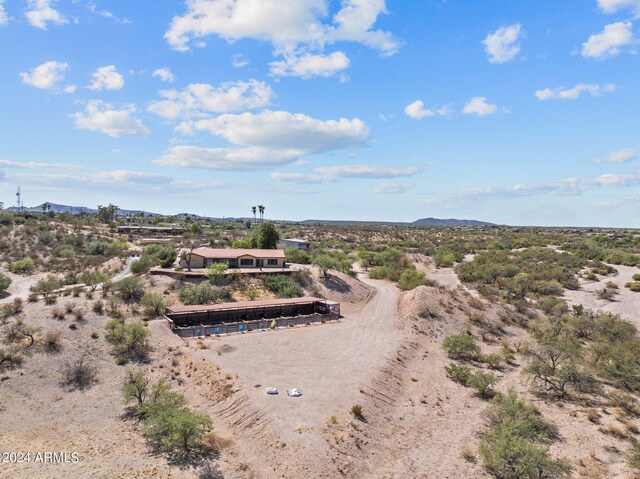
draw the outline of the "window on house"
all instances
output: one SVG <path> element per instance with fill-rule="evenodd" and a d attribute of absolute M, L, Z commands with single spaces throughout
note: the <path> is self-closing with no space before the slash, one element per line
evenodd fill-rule
<path fill-rule="evenodd" d="M 278 260 L 276 259 L 268 259 L 267 261 L 267 265 L 270 266 L 277 266 L 278 264 Z"/>
<path fill-rule="evenodd" d="M 254 262 L 254 260 L 250 258 L 244 258 L 240 259 L 240 265 L 243 266 L 253 266 Z"/>

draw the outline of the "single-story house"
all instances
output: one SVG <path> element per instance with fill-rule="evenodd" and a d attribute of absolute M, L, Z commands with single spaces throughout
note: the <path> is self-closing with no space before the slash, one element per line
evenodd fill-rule
<path fill-rule="evenodd" d="M 182 249 L 178 257 L 179 265 L 184 268 L 189 267 L 193 269 L 206 268 L 215 263 L 221 263 L 225 264 L 230 268 L 284 268 L 285 264 L 285 252 L 281 249 L 219 249 L 207 247 L 198 247 L 191 251 L 188 249 Z M 186 260 L 189 255 L 191 256 L 189 266 Z"/>
<path fill-rule="evenodd" d="M 302 250 L 308 250 L 310 246 L 310 242 L 302 239 L 294 238 L 288 239 L 281 239 L 279 245 L 283 248 L 294 248 Z"/>

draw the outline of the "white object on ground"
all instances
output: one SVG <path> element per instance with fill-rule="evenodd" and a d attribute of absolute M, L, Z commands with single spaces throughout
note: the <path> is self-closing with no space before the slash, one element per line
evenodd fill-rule
<path fill-rule="evenodd" d="M 294 388 L 295 389 L 287 390 L 288 397 L 300 397 L 302 394 L 298 389 Z"/>
<path fill-rule="evenodd" d="M 266 389 L 266 393 L 270 395 L 274 395 L 278 394 L 278 390 L 274 387 L 267 387 Z"/>

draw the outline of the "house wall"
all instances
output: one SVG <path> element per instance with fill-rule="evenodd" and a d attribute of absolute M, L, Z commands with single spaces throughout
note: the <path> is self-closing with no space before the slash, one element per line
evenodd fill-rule
<path fill-rule="evenodd" d="M 248 255 L 238 257 L 238 264 L 237 262 L 239 268 L 247 268 L 258 267 L 258 259 L 263 260 L 263 268 L 284 268 L 284 259 L 280 258 L 271 258 L 276 260 L 277 263 L 273 265 L 268 264 L 269 262 L 269 258 L 255 258 Z M 242 265 L 242 259 L 252 260 L 252 265 Z"/>
<path fill-rule="evenodd" d="M 203 268 L 204 266 L 204 259 L 203 257 L 196 254 L 192 254 L 191 257 L 190 267 L 193 268 Z M 179 263 L 181 267 L 186 268 L 187 268 L 187 264 L 182 257 L 179 262 Z"/>

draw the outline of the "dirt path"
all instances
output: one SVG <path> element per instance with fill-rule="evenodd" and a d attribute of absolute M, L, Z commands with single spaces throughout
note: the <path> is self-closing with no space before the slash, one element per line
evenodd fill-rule
<path fill-rule="evenodd" d="M 0 298 L 0 304 L 12 302 L 16 298 L 20 298 L 25 301 L 26 301 L 30 291 L 30 287 L 34 285 L 36 282 L 45 277 L 45 274 L 39 274 L 28 276 L 22 276 L 6 271 L 1 271 L 12 280 L 12 282 L 7 291 L 10 295 Z"/>
<path fill-rule="evenodd" d="M 241 406 L 247 410 L 255 409 L 264 412 L 271 431 L 283 442 L 305 451 L 304 473 L 309 477 L 332 477 L 325 464 L 327 445 L 323 431 L 330 416 L 337 414 L 348 417 L 351 406 L 364 400 L 363 392 L 396 351 L 406 332 L 397 328 L 397 307 L 399 291 L 395 285 L 387 282 L 362 278 L 363 282 L 375 288 L 376 292 L 360 311 L 350 314 L 339 322 L 208 339 L 209 349 L 194 351 L 194 357 L 205 358 L 220 366 L 225 373 L 232 374 L 246 398 L 246 403 Z M 271 464 L 265 464 L 261 458 L 254 458 L 253 466 L 260 470 L 270 469 Z M 304 396 L 297 398 L 287 397 L 286 389 L 299 388 Z M 264 389 L 268 386 L 276 387 L 281 393 L 275 396 L 267 396 Z M 263 477 L 272 477 L 270 472 Z"/>
<path fill-rule="evenodd" d="M 565 292 L 565 298 L 570 305 L 582 304 L 589 309 L 608 312 L 620 315 L 622 318 L 633 323 L 636 327 L 640 328 L 640 293 L 631 291 L 623 286 L 628 282 L 633 281 L 632 275 L 640 273 L 640 268 L 618 265 L 609 265 L 617 270 L 617 274 L 603 277 L 598 281 L 588 281 L 580 278 L 581 289 L 573 291 L 569 290 Z M 596 296 L 595 291 L 604 289 L 609 281 L 615 283 L 619 286 L 618 293 L 613 301 L 600 299 Z"/>

